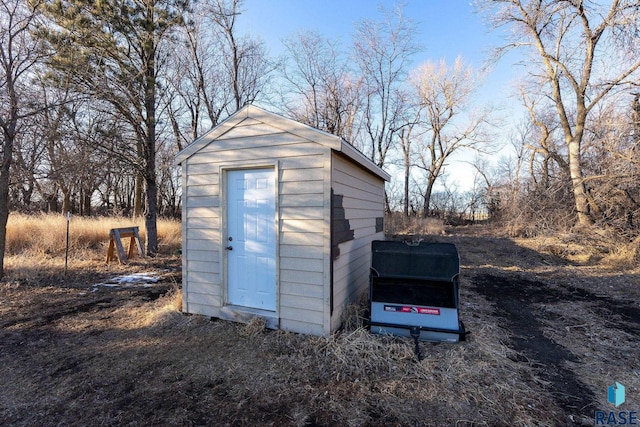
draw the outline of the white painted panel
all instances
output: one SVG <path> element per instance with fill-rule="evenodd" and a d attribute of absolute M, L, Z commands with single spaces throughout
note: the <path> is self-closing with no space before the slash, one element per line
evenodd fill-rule
<path fill-rule="evenodd" d="M 334 189 L 344 192 L 345 191 L 350 191 L 349 188 L 368 193 L 382 197 L 384 194 L 384 187 L 381 180 L 372 178 L 371 175 L 363 175 L 358 173 L 351 168 L 351 172 L 350 174 L 343 170 L 334 167 L 333 181 Z M 350 167 L 346 165 L 337 165 L 344 167 Z"/>
<path fill-rule="evenodd" d="M 281 219 L 286 220 L 293 219 L 308 220 L 319 219 L 323 219 L 323 209 L 319 209 L 318 207 L 281 207 Z"/>
<path fill-rule="evenodd" d="M 203 179 L 207 182 L 215 183 L 212 178 L 217 176 L 218 171 L 215 164 L 211 163 L 205 163 L 198 161 L 193 161 L 198 157 L 199 153 L 187 161 L 188 185 L 191 185 Z M 203 178 L 197 178 L 199 177 L 205 177 Z"/>
<path fill-rule="evenodd" d="M 323 194 L 291 194 L 289 195 L 281 195 L 279 201 L 280 199 L 280 206 L 283 207 L 302 207 L 300 206 L 309 207 L 322 208 L 324 205 L 324 198 Z"/>
<path fill-rule="evenodd" d="M 219 207 L 219 197 L 215 196 L 205 196 L 201 197 L 187 197 L 187 209 L 202 207 Z"/>
<path fill-rule="evenodd" d="M 187 210 L 186 217 L 189 218 L 215 218 L 219 217 L 219 207 L 192 207 Z M 186 209 L 186 204 L 185 207 Z"/>
<path fill-rule="evenodd" d="M 286 295 L 282 295 L 280 303 L 281 303 L 281 306 L 309 311 L 313 311 L 322 312 L 323 306 L 322 299 L 309 297 Z"/>
<path fill-rule="evenodd" d="M 187 237 L 190 241 L 192 239 L 196 240 L 215 241 L 219 240 L 219 234 L 218 230 L 211 228 L 188 228 L 187 233 Z"/>
<path fill-rule="evenodd" d="M 216 318 L 220 317 L 220 311 L 219 307 L 216 307 L 197 303 L 197 302 L 193 301 L 188 303 L 188 313 L 210 317 L 214 317 Z"/>
<path fill-rule="evenodd" d="M 281 319 L 291 320 L 302 323 L 308 323 L 322 325 L 323 317 L 322 311 L 318 311 L 305 309 L 290 308 L 285 306 L 286 307 L 281 307 L 281 311 L 280 315 Z"/>
<path fill-rule="evenodd" d="M 196 292 L 190 292 L 187 298 L 187 303 L 195 303 L 208 306 L 215 307 L 221 307 L 221 298 L 217 295 L 194 293 Z"/>
<path fill-rule="evenodd" d="M 314 181 L 284 182 L 280 184 L 280 193 L 290 195 L 307 194 L 314 193 L 322 196 L 324 189 L 324 182 L 321 180 L 316 180 Z"/>
<path fill-rule="evenodd" d="M 280 230 L 283 232 L 323 232 L 324 220 L 317 219 L 315 220 L 300 220 L 293 219 L 289 220 L 280 220 Z"/>
<path fill-rule="evenodd" d="M 318 180 L 322 181 L 324 178 L 324 169 L 320 168 L 307 168 L 303 169 L 284 169 L 280 171 L 280 182 L 290 182 L 313 181 Z"/>
<path fill-rule="evenodd" d="M 248 147 L 236 150 L 217 151 L 209 153 L 202 152 L 190 159 L 190 170 L 194 173 L 204 173 L 210 170 L 212 163 L 229 163 L 244 160 L 260 160 L 276 158 L 281 158 L 307 156 L 313 157 L 322 155 L 325 150 L 323 147 L 313 144 L 303 143 L 305 144 L 293 144 L 280 146 L 276 148 L 271 146 L 255 147 Z"/>
<path fill-rule="evenodd" d="M 192 271 L 187 271 L 187 275 L 189 283 L 192 281 L 203 283 L 210 283 L 219 286 L 220 280 L 220 275 L 216 273 L 211 273 Z"/>
<path fill-rule="evenodd" d="M 219 238 L 215 238 L 214 240 L 201 240 L 188 238 L 186 242 L 187 249 L 188 251 L 195 250 L 212 250 L 217 253 L 219 246 Z"/>
<path fill-rule="evenodd" d="M 189 287 L 190 291 L 199 294 L 206 294 L 218 296 L 221 296 L 221 287 L 218 285 L 213 285 L 209 283 L 203 283 L 191 281 Z"/>
<path fill-rule="evenodd" d="M 188 227 L 195 229 L 218 229 L 220 221 L 218 217 L 196 217 L 188 219 Z"/>
<path fill-rule="evenodd" d="M 255 119 L 251 117 L 247 117 L 243 119 L 241 119 L 243 120 L 236 125 L 236 126 L 240 127 L 241 126 L 248 126 L 265 123 L 263 122 Z"/>
<path fill-rule="evenodd" d="M 323 328 L 321 324 L 315 324 L 297 321 L 297 320 L 282 319 L 280 323 L 282 329 L 288 331 L 303 334 L 313 335 L 320 336 L 324 334 Z"/>
<path fill-rule="evenodd" d="M 290 245 L 280 244 L 280 254 L 281 258 L 283 257 L 302 258 L 314 259 L 318 259 L 322 260 L 324 257 L 324 248 L 321 246 L 306 246 Z"/>
<path fill-rule="evenodd" d="M 281 280 L 293 283 L 307 284 L 316 285 L 322 286 L 324 277 L 323 273 L 313 272 L 306 272 L 291 270 L 281 270 Z"/>
<path fill-rule="evenodd" d="M 323 298 L 324 294 L 324 287 L 316 284 L 311 285 L 300 283 L 294 283 L 281 280 L 280 287 L 280 294 L 295 295 L 318 298 Z"/>
<path fill-rule="evenodd" d="M 233 138 L 229 138 L 220 140 L 216 140 L 213 144 L 210 144 L 199 151 L 196 155 L 204 153 L 208 153 L 231 150 L 237 150 L 256 147 L 276 147 L 286 145 L 304 143 L 309 143 L 309 141 L 294 135 L 285 133 L 276 133 L 266 135 L 240 136 Z"/>
<path fill-rule="evenodd" d="M 217 251 L 209 250 L 188 250 L 188 257 L 189 261 L 195 261 L 218 262 L 218 258 L 219 254 Z"/>
<path fill-rule="evenodd" d="M 217 196 L 219 193 L 218 185 L 207 184 L 209 185 L 192 185 L 188 186 L 186 192 L 188 197 L 207 196 Z"/>
<path fill-rule="evenodd" d="M 285 257 L 280 257 L 280 266 L 281 270 L 295 270 L 299 271 L 320 272 L 320 273 L 324 271 L 324 263 L 322 259 L 295 258 Z"/>
<path fill-rule="evenodd" d="M 280 167 L 284 170 L 289 170 L 298 169 L 305 170 L 319 168 L 324 168 L 324 160 L 323 156 L 304 156 L 306 157 L 288 158 L 281 159 Z"/>
<path fill-rule="evenodd" d="M 282 130 L 273 127 L 263 123 L 259 123 L 248 126 L 235 126 L 229 131 L 217 138 L 216 142 L 217 141 L 233 138 L 237 138 L 260 135 L 259 136 L 277 133 L 282 133 Z"/>
<path fill-rule="evenodd" d="M 219 263 L 215 262 L 205 261 L 196 261 L 188 260 L 188 267 L 189 271 L 193 272 L 214 273 L 220 273 Z"/>
<path fill-rule="evenodd" d="M 323 233 L 283 233 L 281 239 L 281 244 L 292 245 L 317 246 L 323 246 Z"/>
<path fill-rule="evenodd" d="M 208 171 L 210 172 L 206 174 L 187 174 L 187 187 L 191 186 L 210 185 L 218 185 L 219 181 L 218 174 L 212 171 Z"/>

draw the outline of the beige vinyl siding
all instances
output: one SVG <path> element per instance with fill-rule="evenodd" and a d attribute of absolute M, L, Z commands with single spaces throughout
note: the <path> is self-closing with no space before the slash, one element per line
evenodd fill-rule
<path fill-rule="evenodd" d="M 176 163 L 182 164 L 183 214 L 183 307 L 186 312 L 248 323 L 256 313 L 266 319 L 268 327 L 324 336 L 340 327 L 340 317 L 344 307 L 367 289 L 369 272 L 371 239 L 383 238 L 383 233 L 375 233 L 376 218 L 383 217 L 384 183 L 390 176 L 340 138 L 252 106 L 246 106 L 176 155 Z M 275 312 L 226 305 L 225 270 L 227 251 L 223 250 L 226 241 L 224 220 L 226 213 L 225 177 L 227 172 L 237 168 L 275 168 L 277 184 L 277 306 Z M 340 243 L 338 259 L 331 260 L 331 193 L 340 195 L 349 230 L 340 235 L 340 239 L 352 239 Z M 332 300 L 334 311 L 330 312 Z"/>
<path fill-rule="evenodd" d="M 343 302 L 347 304 L 360 298 L 368 288 L 369 281 L 370 259 L 370 239 L 359 239 L 350 242 L 346 242 L 340 245 L 341 254 L 337 261 L 341 258 L 343 262 L 335 262 L 333 274 L 334 276 L 334 311 L 339 308 L 338 305 Z M 347 258 L 349 262 L 345 262 Z"/>
<path fill-rule="evenodd" d="M 190 313 L 208 315 L 216 315 L 210 307 L 218 304 L 221 299 L 219 253 L 219 233 L 215 232 L 219 229 L 220 221 L 219 217 L 218 178 L 218 173 L 213 173 L 211 169 L 202 174 L 194 173 L 191 166 L 188 162 L 182 166 L 186 177 L 183 184 L 183 234 L 186 238 L 183 247 L 183 310 Z"/>
<path fill-rule="evenodd" d="M 333 292 L 334 310 L 332 316 L 332 331 L 340 326 L 341 315 L 346 305 L 356 300 L 367 292 L 369 282 L 370 252 L 371 241 L 384 238 L 383 232 L 375 232 L 376 218 L 383 216 L 384 208 L 384 181 L 380 178 L 373 175 L 339 154 L 334 152 L 332 159 L 332 186 L 334 194 L 343 196 L 342 201 L 345 217 L 354 233 L 354 239 L 339 244 L 339 255 L 333 262 Z"/>
<path fill-rule="evenodd" d="M 325 166 L 329 150 L 319 144 L 250 118 L 238 124 L 190 156 L 183 164 L 186 169 L 186 185 L 183 189 L 186 248 L 182 249 L 185 262 L 183 274 L 188 294 L 185 298 L 189 312 L 225 318 L 229 310 L 224 309 L 223 256 L 219 250 L 224 226 L 221 222 L 224 207 L 223 198 L 220 193 L 220 168 L 251 167 L 277 165 L 278 195 L 279 264 L 278 313 L 281 328 L 288 330 L 321 334 L 324 320 L 323 303 L 325 283 L 324 259 L 325 219 L 328 212 L 324 187 Z"/>

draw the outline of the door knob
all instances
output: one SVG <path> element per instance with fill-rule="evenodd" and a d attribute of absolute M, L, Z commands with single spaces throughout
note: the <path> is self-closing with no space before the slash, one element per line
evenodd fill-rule
<path fill-rule="evenodd" d="M 230 251 L 234 249 L 233 248 L 232 246 L 227 246 L 225 249 Z"/>

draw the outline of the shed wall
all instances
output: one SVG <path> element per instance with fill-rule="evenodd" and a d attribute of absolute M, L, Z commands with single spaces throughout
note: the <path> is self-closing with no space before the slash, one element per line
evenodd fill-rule
<path fill-rule="evenodd" d="M 371 250 L 371 241 L 385 238 L 382 230 L 376 232 L 376 219 L 384 217 L 384 181 L 363 169 L 338 153 L 333 153 L 332 160 L 332 188 L 335 202 L 341 203 L 341 207 L 333 207 L 334 228 L 346 227 L 353 232 L 353 238 L 338 244 L 333 250 L 333 310 L 331 318 L 332 332 L 340 326 L 342 313 L 347 305 L 361 297 L 368 289 Z M 338 223 L 344 214 L 344 224 Z"/>
<path fill-rule="evenodd" d="M 326 291 L 329 278 L 327 255 L 329 251 L 329 204 L 327 188 L 330 171 L 330 150 L 319 144 L 254 119 L 247 118 L 189 157 L 183 164 L 183 233 L 186 243 L 183 249 L 183 276 L 184 310 L 191 313 L 224 318 L 230 318 L 229 310 L 222 310 L 225 302 L 224 275 L 224 254 L 220 250 L 224 232 L 224 195 L 220 193 L 221 170 L 247 167 L 276 166 L 278 195 L 277 203 L 278 255 L 279 295 L 277 316 L 280 320 L 279 328 L 293 331 L 320 335 L 327 332 L 329 321 L 326 311 Z"/>

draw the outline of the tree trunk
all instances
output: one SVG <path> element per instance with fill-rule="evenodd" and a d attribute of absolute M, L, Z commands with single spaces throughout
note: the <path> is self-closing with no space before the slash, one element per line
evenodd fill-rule
<path fill-rule="evenodd" d="M 63 197 L 62 214 L 65 214 L 72 211 L 72 207 L 70 190 L 63 187 L 62 186 Z"/>
<path fill-rule="evenodd" d="M 9 174 L 12 149 L 7 154 L 7 146 L 12 146 L 12 143 L 5 143 L 4 145 L 5 149 L 2 165 L 0 167 L 0 256 L 0 280 L 4 275 L 4 257 L 6 245 L 6 233 L 9 214 Z"/>
<path fill-rule="evenodd" d="M 148 54 L 145 73 L 145 87 L 146 139 L 144 142 L 144 151 L 145 156 L 144 160 L 145 168 L 144 175 L 146 186 L 146 200 L 147 202 L 145 220 L 145 224 L 147 236 L 147 256 L 155 256 L 158 251 L 157 224 L 157 207 L 158 193 L 156 177 L 156 86 L 155 41 L 150 34 Z"/>
<path fill-rule="evenodd" d="M 147 256 L 155 256 L 158 251 L 157 224 L 157 194 L 158 192 L 155 177 L 148 177 L 146 181 L 147 189 L 147 209 L 145 217 L 145 225 L 147 237 Z"/>
<path fill-rule="evenodd" d="M 9 213 L 10 172 L 13 156 L 13 151 L 18 119 L 18 109 L 13 84 L 9 84 L 8 87 L 11 101 L 9 111 L 9 120 L 6 126 L 3 126 L 3 136 L 2 151 L 0 167 L 0 279 L 4 278 L 4 260 L 6 245 L 6 236 Z"/>
<path fill-rule="evenodd" d="M 92 214 L 91 200 L 93 192 L 89 190 L 85 190 L 83 193 L 83 197 L 81 202 L 82 204 L 83 216 L 91 216 Z"/>
<path fill-rule="evenodd" d="M 424 196 L 423 215 L 422 213 L 423 218 L 427 218 L 429 211 L 430 201 L 435 180 L 436 179 L 431 176 L 430 176 L 427 183 L 427 187 Z"/>
<path fill-rule="evenodd" d="M 409 216 L 409 167 L 407 163 L 405 161 L 404 182 L 404 206 L 403 206 L 405 218 Z"/>
<path fill-rule="evenodd" d="M 142 174 L 136 172 L 134 191 L 133 218 L 137 218 L 142 217 L 143 211 L 144 184 L 144 178 Z"/>
<path fill-rule="evenodd" d="M 577 214 L 577 224 L 580 226 L 588 226 L 593 224 L 593 220 L 590 215 L 588 199 L 582 171 L 581 162 L 580 143 L 574 138 L 568 143 L 569 151 L 569 167 L 573 193 L 574 197 Z"/>
<path fill-rule="evenodd" d="M 410 169 L 411 165 L 410 158 L 410 147 L 408 141 L 403 144 L 404 158 L 404 204 L 403 208 L 405 217 L 409 217 L 409 191 Z M 402 139 L 404 136 L 404 130 L 401 135 Z"/>

